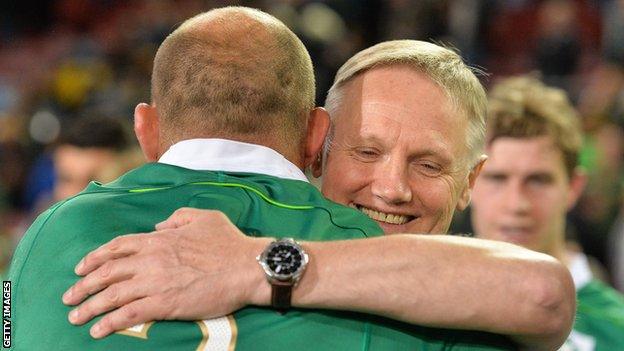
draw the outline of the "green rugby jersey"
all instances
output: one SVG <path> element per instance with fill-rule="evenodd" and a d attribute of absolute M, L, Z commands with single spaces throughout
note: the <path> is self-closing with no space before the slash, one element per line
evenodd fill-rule
<path fill-rule="evenodd" d="M 251 307 L 243 309 L 230 316 L 198 322 L 160 321 L 134 327 L 99 340 L 92 339 L 88 332 L 94 321 L 80 327 L 73 326 L 66 320 L 70 308 L 61 303 L 61 294 L 78 279 L 72 269 L 85 254 L 119 235 L 152 231 L 156 222 L 164 220 L 179 207 L 190 207 L 222 210 L 245 234 L 253 236 L 287 236 L 302 240 L 329 240 L 361 238 L 382 235 L 381 229 L 371 220 L 359 212 L 326 200 L 311 184 L 256 174 L 227 174 L 222 172 L 198 171 L 162 164 L 149 164 L 130 172 L 108 185 L 92 183 L 80 194 L 54 206 L 39 217 L 25 235 L 14 256 L 9 276 L 13 283 L 13 349 L 18 350 L 234 350 L 485 350 L 514 348 L 506 338 L 490 334 L 421 328 L 369 315 L 337 311 L 294 310 L 282 315 L 270 309 Z"/>
<path fill-rule="evenodd" d="M 592 280 L 577 291 L 577 313 L 573 330 L 562 350 L 567 351 L 594 351 L 620 350 L 624 349 L 624 297 L 612 288 L 597 280 Z"/>

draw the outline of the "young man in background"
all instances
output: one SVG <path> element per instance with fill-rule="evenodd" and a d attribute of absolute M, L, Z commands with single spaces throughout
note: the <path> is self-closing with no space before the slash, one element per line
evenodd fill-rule
<path fill-rule="evenodd" d="M 486 153 L 488 159 L 474 188 L 472 200 L 472 222 L 476 234 L 481 238 L 510 242 L 553 256 L 565 264 L 571 272 L 577 292 L 578 306 L 574 328 L 562 349 L 584 351 L 620 349 L 624 343 L 624 298 L 616 291 L 593 278 L 585 255 L 566 246 L 565 235 L 566 213 L 574 206 L 585 185 L 585 176 L 577 163 L 582 137 L 577 113 L 562 90 L 548 87 L 535 78 L 527 76 L 507 79 L 494 86 L 490 94 Z"/>

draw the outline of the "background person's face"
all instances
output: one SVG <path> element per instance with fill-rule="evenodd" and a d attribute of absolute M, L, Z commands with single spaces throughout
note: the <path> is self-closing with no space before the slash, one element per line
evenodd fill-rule
<path fill-rule="evenodd" d="M 466 119 L 454 113 L 444 92 L 425 75 L 405 66 L 393 66 L 370 70 L 352 80 L 344 89 L 343 102 L 336 118 L 334 141 L 326 162 L 322 188 L 324 195 L 339 203 L 355 207 L 377 221 L 386 233 L 445 233 L 448 229 L 453 212 L 458 202 L 459 195 L 467 186 L 468 169 L 462 161 L 467 153 L 465 143 Z"/>
<path fill-rule="evenodd" d="M 474 188 L 472 200 L 472 220 L 475 231 L 481 238 L 511 242 L 540 252 L 551 253 L 556 246 L 563 244 L 565 214 L 573 202 L 571 184 L 565 170 L 563 155 L 548 136 L 524 139 L 503 137 L 494 140 L 487 149 L 488 158 Z"/>
<path fill-rule="evenodd" d="M 54 189 L 54 198 L 56 202 L 77 194 L 85 188 L 91 180 L 97 180 L 99 174 L 107 167 L 111 166 L 115 160 L 114 152 L 103 148 L 81 148 L 74 146 L 64 145 L 57 148 L 54 152 L 54 164 L 56 176 L 56 183 Z"/>

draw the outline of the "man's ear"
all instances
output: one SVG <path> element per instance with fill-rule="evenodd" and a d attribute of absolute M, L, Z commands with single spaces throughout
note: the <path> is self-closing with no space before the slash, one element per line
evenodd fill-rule
<path fill-rule="evenodd" d="M 311 166 L 315 177 L 317 177 L 317 167 L 320 176 L 320 167 L 322 150 L 329 127 L 330 124 L 329 115 L 325 109 L 321 107 L 317 107 L 310 112 L 310 116 L 308 120 L 307 133 L 305 144 L 304 166 L 306 167 Z"/>
<path fill-rule="evenodd" d="M 588 180 L 587 174 L 583 168 L 579 166 L 574 169 L 570 177 L 569 190 L 568 195 L 567 206 L 567 210 L 571 210 L 575 205 L 585 188 Z"/>
<path fill-rule="evenodd" d="M 134 130 L 144 155 L 148 162 L 154 162 L 158 160 L 159 156 L 159 119 L 156 107 L 145 103 L 141 103 L 136 106 L 134 116 Z"/>
<path fill-rule="evenodd" d="M 317 158 L 314 160 L 310 167 L 311 173 L 314 178 L 318 178 L 322 176 L 323 166 L 323 160 L 324 154 L 322 149 L 318 154 Z"/>
<path fill-rule="evenodd" d="M 471 199 L 471 193 L 474 186 L 476 182 L 477 178 L 481 171 L 487 159 L 487 155 L 481 155 L 477 163 L 471 170 L 468 176 L 468 183 L 463 189 L 459 197 L 458 202 L 456 208 L 458 211 L 462 211 L 466 209 L 470 203 Z"/>

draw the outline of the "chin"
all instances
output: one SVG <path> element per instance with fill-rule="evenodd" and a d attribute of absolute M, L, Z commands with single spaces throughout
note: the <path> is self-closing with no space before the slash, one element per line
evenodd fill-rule
<path fill-rule="evenodd" d="M 395 225 L 386 223 L 378 222 L 377 223 L 382 229 L 385 235 L 390 235 L 394 234 L 407 233 L 403 230 L 401 230 L 402 225 Z"/>
<path fill-rule="evenodd" d="M 426 234 L 428 233 L 423 233 L 414 228 L 410 228 L 409 223 L 399 225 L 397 224 L 392 224 L 384 222 L 375 221 L 382 229 L 385 235 L 400 234 Z"/>
<path fill-rule="evenodd" d="M 533 245 L 532 239 L 530 236 L 526 235 L 512 235 L 500 234 L 498 240 L 510 243 L 524 247 L 529 249 L 534 250 Z"/>

